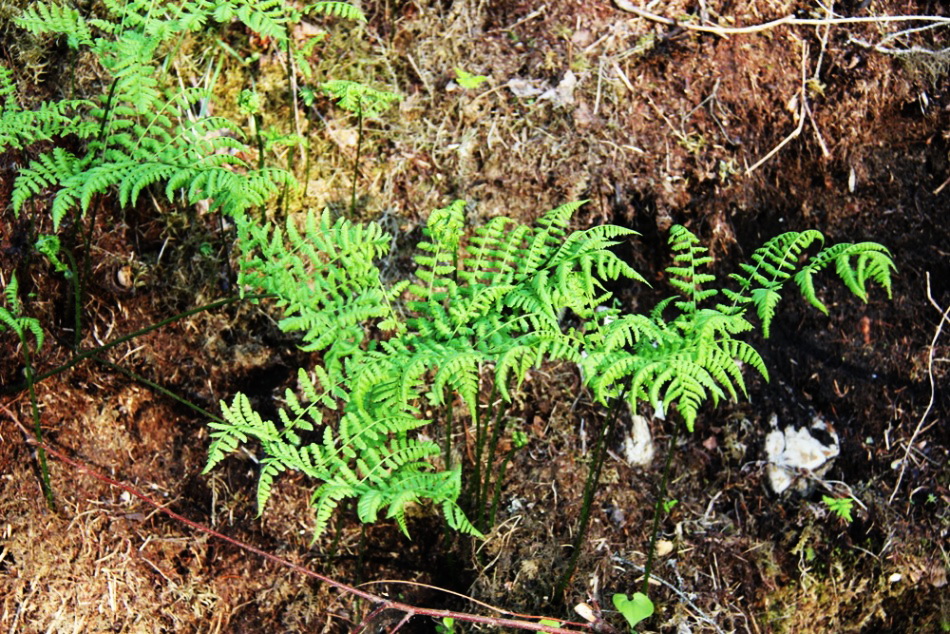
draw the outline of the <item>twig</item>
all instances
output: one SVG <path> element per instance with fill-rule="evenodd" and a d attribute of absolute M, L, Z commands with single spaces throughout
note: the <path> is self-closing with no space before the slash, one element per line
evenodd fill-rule
<path fill-rule="evenodd" d="M 948 177 L 944 182 L 933 191 L 933 195 L 939 195 L 944 188 L 948 186 L 949 183 L 950 185 L 950 177 Z"/>
<path fill-rule="evenodd" d="M 934 357 L 934 351 L 944 325 L 950 315 L 950 305 L 945 310 L 939 306 L 933 297 L 931 288 L 929 271 L 926 275 L 928 301 L 941 313 L 941 317 L 931 342 L 928 357 L 928 375 L 930 387 L 930 396 L 928 404 L 906 446 L 905 452 L 901 462 L 901 468 L 897 482 L 887 503 L 892 503 L 901 485 L 905 473 L 909 455 L 919 435 L 934 425 L 934 422 L 924 427 L 925 422 L 933 407 L 935 400 L 935 383 L 933 371 Z"/>
<path fill-rule="evenodd" d="M 919 55 L 930 55 L 937 56 L 950 54 L 950 47 L 937 50 L 927 48 L 919 46 L 912 46 L 905 49 L 886 47 L 881 44 L 873 44 L 862 39 L 853 36 L 849 38 L 850 42 L 883 54 L 896 56 Z"/>
<path fill-rule="evenodd" d="M 811 108 L 806 101 L 805 104 L 805 109 L 810 123 L 821 148 L 823 157 L 828 159 L 831 155 L 831 154 L 821 134 Z"/>
<path fill-rule="evenodd" d="M 746 175 L 750 174 L 782 149 L 787 144 L 801 134 L 808 114 L 807 99 L 807 81 L 806 77 L 807 73 L 807 67 L 808 47 L 807 42 L 802 41 L 801 81 L 800 94 L 800 106 L 797 127 L 784 139 L 764 156 L 751 166 L 746 169 Z"/>
<path fill-rule="evenodd" d="M 506 32 L 511 31 L 517 27 L 543 14 L 547 9 L 547 4 L 544 4 L 539 8 L 513 23 L 509 25 L 493 29 L 488 33 L 499 32 Z"/>
<path fill-rule="evenodd" d="M 478 605 L 487 609 L 504 615 L 522 618 L 533 619 L 537 619 L 546 618 L 540 616 L 517 613 L 501 608 L 479 600 L 467 595 L 434 585 L 418 582 L 394 579 L 382 579 L 361 583 L 357 587 L 361 588 L 369 585 L 396 584 L 417 587 L 432 590 L 438 592 L 452 595 Z M 562 621 L 562 624 L 573 625 L 580 627 L 585 625 L 581 623 L 569 622 Z"/>
<path fill-rule="evenodd" d="M 720 25 L 706 26 L 682 22 L 650 12 L 635 6 L 628 0 L 614 0 L 615 5 L 621 10 L 632 13 L 646 19 L 671 26 L 698 32 L 706 32 L 721 36 L 757 33 L 773 29 L 783 25 L 800 26 L 815 26 L 853 24 L 927 21 L 936 25 L 945 24 L 950 24 L 950 17 L 917 15 L 895 16 L 871 16 L 828 18 L 797 18 L 793 14 L 764 23 L 742 27 L 725 27 Z"/>
<path fill-rule="evenodd" d="M 821 45 L 818 57 L 812 77 L 813 81 L 820 82 L 820 76 L 822 63 L 826 52 L 828 39 L 831 29 L 831 25 L 826 25 L 823 30 L 822 27 L 815 27 Z M 822 151 L 823 158 L 830 158 L 830 153 L 821 134 L 811 108 L 805 101 L 805 109 L 810 123 L 817 138 Z M 834 2 L 831 0 L 827 6 L 822 5 L 826 12 L 826 16 L 830 19 L 833 15 L 833 10 Z"/>
<path fill-rule="evenodd" d="M 28 443 L 43 449 L 50 455 L 75 469 L 111 486 L 119 488 L 159 511 L 199 532 L 215 537 L 286 568 L 317 580 L 345 593 L 364 599 L 377 606 L 378 612 L 392 610 L 405 614 L 408 618 L 414 616 L 427 616 L 435 618 L 450 618 L 462 621 L 534 631 L 549 632 L 553 634 L 575 634 L 592 630 L 586 624 L 576 624 L 581 630 L 550 626 L 524 620 L 485 616 L 475 614 L 420 607 L 390 600 L 338 581 L 219 532 L 183 516 L 154 501 L 136 488 L 112 478 L 48 445 L 37 441 L 19 421 L 11 417 L 25 436 Z"/>

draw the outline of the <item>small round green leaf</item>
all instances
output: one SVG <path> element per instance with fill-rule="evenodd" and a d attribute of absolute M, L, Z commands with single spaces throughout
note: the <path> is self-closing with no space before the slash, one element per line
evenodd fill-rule
<path fill-rule="evenodd" d="M 632 599 L 626 595 L 618 593 L 613 595 L 612 600 L 614 605 L 626 619 L 632 629 L 643 620 L 651 616 L 654 612 L 654 606 L 651 600 L 644 594 L 640 592 L 635 592 Z"/>

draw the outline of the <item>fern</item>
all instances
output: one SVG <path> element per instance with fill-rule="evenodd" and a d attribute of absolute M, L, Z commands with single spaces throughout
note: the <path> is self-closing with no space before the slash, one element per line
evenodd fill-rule
<path fill-rule="evenodd" d="M 254 31 L 276 38 L 286 38 L 287 26 L 303 15 L 276 0 L 167 3 L 110 0 L 103 3 L 109 17 L 85 18 L 76 10 L 54 2 L 33 3 L 16 21 L 21 27 L 38 36 L 65 36 L 72 48 L 88 48 L 108 74 L 109 93 L 87 100 L 68 100 L 44 103 L 34 110 L 24 110 L 17 101 L 11 75 L 7 69 L 0 70 L 0 92 L 4 99 L 0 128 L 0 151 L 73 135 L 87 141 L 84 153 L 72 155 L 59 148 L 39 155 L 16 179 L 12 196 L 14 212 L 18 213 L 26 201 L 48 190 L 55 190 L 51 211 L 55 228 L 74 208 L 84 214 L 97 194 L 118 190 L 121 205 L 134 205 L 142 190 L 163 183 L 169 199 L 183 192 L 188 203 L 209 199 L 213 208 L 235 216 L 264 202 L 294 181 L 288 172 L 271 168 L 253 169 L 236 155 L 251 152 L 237 127 L 223 119 L 193 116 L 196 105 L 211 96 L 198 89 L 174 89 L 159 82 L 159 57 L 183 32 L 198 29 L 213 21 L 239 20 Z"/>
<path fill-rule="evenodd" d="M 609 250 L 617 240 L 633 232 L 615 227 L 599 227 L 568 235 L 569 221 L 579 202 L 550 211 L 533 228 L 497 217 L 465 240 L 463 201 L 457 201 L 430 214 L 419 248 L 415 278 L 384 287 L 374 261 L 386 253 L 392 240 L 374 224 L 362 226 L 312 213 L 279 229 L 238 222 L 240 245 L 245 254 L 241 283 L 278 295 L 282 330 L 299 332 L 303 349 L 323 352 L 323 363 L 313 369 L 324 391 L 307 395 L 311 402 L 338 406 L 339 416 L 327 421 L 308 409 L 306 416 L 322 442 L 298 446 L 284 439 L 304 415 L 291 396 L 285 397 L 293 413 L 281 413 L 279 425 L 260 419 L 241 394 L 225 410 L 226 424 L 212 423 L 214 441 L 209 452 L 208 469 L 243 442 L 255 441 L 267 457 L 259 479 L 260 501 L 266 501 L 275 477 L 285 469 L 302 471 L 320 483 L 312 498 L 316 535 L 324 529 L 335 508 L 346 498 L 356 499 L 359 519 L 373 522 L 383 511 L 405 531 L 407 505 L 428 500 L 441 508 L 450 527 L 478 534 L 458 505 L 461 471 L 437 467 L 438 446 L 411 433 L 431 423 L 420 415 L 423 405 L 450 406 L 456 394 L 473 418 L 477 410 L 481 369 L 494 366 L 499 395 L 511 399 L 510 386 L 521 382 L 531 367 L 554 360 L 578 361 L 585 342 L 581 332 L 561 324 L 561 313 L 592 314 L 603 295 L 602 280 L 640 277 Z M 384 341 L 367 337 L 367 323 L 389 330 Z"/>
<path fill-rule="evenodd" d="M 398 94 L 373 88 L 359 82 L 344 80 L 332 80 L 324 82 L 320 85 L 322 91 L 337 101 L 337 105 L 347 111 L 365 117 L 373 117 L 377 116 L 386 110 L 396 101 L 401 98 Z"/>
<path fill-rule="evenodd" d="M 320 14 L 343 18 L 359 22 L 366 22 L 366 15 L 357 7 L 346 2 L 330 1 L 321 1 L 309 5 L 305 10 L 306 13 Z"/>
<path fill-rule="evenodd" d="M 27 342 L 27 333 L 32 334 L 35 338 L 37 350 L 41 349 L 45 338 L 39 320 L 21 315 L 22 307 L 19 298 L 19 286 L 15 273 L 2 289 L 2 303 L 0 303 L 0 332 L 7 329 L 13 331 L 18 337 L 24 346 Z"/>
<path fill-rule="evenodd" d="M 61 35 L 66 37 L 67 43 L 71 49 L 78 49 L 81 45 L 88 46 L 92 44 L 92 34 L 88 25 L 77 9 L 63 6 L 58 4 L 41 2 L 33 2 L 31 6 L 27 6 L 17 20 L 18 24 L 27 31 L 35 35 Z"/>
<path fill-rule="evenodd" d="M 277 296 L 282 330 L 299 333 L 301 348 L 322 353 L 322 362 L 298 376 L 303 399 L 288 391 L 277 423 L 264 420 L 239 393 L 231 406 L 223 404 L 226 423 L 214 423 L 207 470 L 243 443 L 256 442 L 265 454 L 259 480 L 259 506 L 263 509 L 276 477 L 285 470 L 299 470 L 319 483 L 312 497 L 316 535 L 322 533 L 340 502 L 355 498 L 360 521 L 375 522 L 383 512 L 405 532 L 407 506 L 428 500 L 440 507 L 450 527 L 478 534 L 458 505 L 461 469 L 438 468 L 439 447 L 415 432 L 431 423 L 420 414 L 426 404 L 451 408 L 455 394 L 475 419 L 482 368 L 492 368 L 497 393 L 506 401 L 531 368 L 554 360 L 580 364 L 585 381 L 602 404 L 625 393 L 632 406 L 644 401 L 664 411 L 676 408 L 691 431 L 704 403 L 747 394 L 742 368 L 750 367 L 768 379 L 763 359 L 741 336 L 754 329 L 745 312 L 754 307 L 766 334 L 784 283 L 794 277 L 806 300 L 816 303 L 813 275 L 833 262 L 847 287 L 864 299 L 868 280 L 878 282 L 890 292 L 891 261 L 885 249 L 873 243 L 828 247 L 809 259 L 803 256 L 810 244 L 824 241 L 818 232 L 789 233 L 768 242 L 734 278 L 740 290 L 721 290 L 734 304 L 707 306 L 718 293 L 714 276 L 702 270 L 712 260 L 693 234 L 679 225 L 670 231 L 673 262 L 666 274 L 677 294 L 660 302 L 649 314 L 626 314 L 605 307 L 612 297 L 603 284 L 613 280 L 645 281 L 610 249 L 634 232 L 611 225 L 569 232 L 570 218 L 581 202 L 557 207 L 529 227 L 499 216 L 465 236 L 462 200 L 431 213 L 419 244 L 414 279 L 383 285 L 375 261 L 387 253 L 391 240 L 376 224 L 361 225 L 311 212 L 278 228 L 237 221 L 243 253 L 241 283 Z M 370 323 L 388 332 L 382 339 L 368 336 Z M 315 434 L 322 441 L 305 444 L 299 430 Z"/>
<path fill-rule="evenodd" d="M 740 264 L 743 274 L 732 275 L 740 290 L 721 289 L 732 304 L 703 307 L 703 303 L 719 294 L 721 290 L 708 287 L 716 278 L 700 269 L 712 260 L 693 234 L 681 226 L 674 226 L 669 233 L 675 263 L 666 269 L 670 283 L 679 294 L 661 302 L 649 315 L 629 315 L 599 322 L 588 338 L 591 352 L 580 362 L 595 396 L 604 403 L 626 391 L 632 407 L 642 400 L 665 412 L 675 406 L 691 432 L 703 402 L 747 394 L 741 368 L 747 365 L 768 379 L 765 363 L 753 347 L 737 338 L 754 327 L 746 318 L 747 309 L 754 308 L 765 336 L 769 335 L 771 323 L 785 282 L 794 277 L 804 298 L 819 309 L 826 310 L 817 297 L 813 280 L 815 273 L 833 263 L 848 289 L 867 302 L 867 281 L 881 283 L 890 297 L 893 263 L 886 249 L 875 243 L 841 244 L 826 248 L 810 258 L 803 257 L 807 248 L 825 240 L 818 231 L 791 232 L 775 237 L 752 254 L 752 264 Z M 670 321 L 663 318 L 671 305 L 677 312 Z"/>
<path fill-rule="evenodd" d="M 863 301 L 867 301 L 867 281 L 873 281 L 881 285 L 891 298 L 891 273 L 895 267 L 887 249 L 876 243 L 866 242 L 854 244 L 844 243 L 825 248 L 802 263 L 803 254 L 812 245 L 825 243 L 821 233 L 811 230 L 803 232 L 788 232 L 775 237 L 752 254 L 753 264 L 741 264 L 744 274 L 734 274 L 730 277 L 739 284 L 740 291 L 724 291 L 735 307 L 750 304 L 754 306 L 762 325 L 764 336 L 768 336 L 783 285 L 790 279 L 794 279 L 804 299 L 827 315 L 827 308 L 818 298 L 814 283 L 814 275 L 833 263 L 839 276 L 849 290 Z"/>

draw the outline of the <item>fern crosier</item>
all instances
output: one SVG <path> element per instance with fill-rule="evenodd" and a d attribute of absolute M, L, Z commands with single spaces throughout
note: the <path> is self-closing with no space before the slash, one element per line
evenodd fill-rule
<path fill-rule="evenodd" d="M 0 332 L 9 329 L 17 335 L 22 345 L 27 345 L 27 333 L 32 334 L 36 342 L 36 350 L 41 349 L 45 339 L 44 333 L 39 321 L 35 318 L 21 315 L 23 308 L 19 298 L 19 285 L 15 273 L 6 285 L 0 291 Z"/>

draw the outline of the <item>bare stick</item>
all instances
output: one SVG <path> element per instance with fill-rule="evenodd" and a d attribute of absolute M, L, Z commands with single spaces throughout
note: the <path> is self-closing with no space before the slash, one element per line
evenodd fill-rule
<path fill-rule="evenodd" d="M 930 398 L 928 404 L 917 425 L 910 439 L 907 443 L 904 455 L 901 461 L 901 468 L 898 480 L 888 501 L 889 504 L 893 502 L 902 483 L 910 453 L 919 435 L 931 427 L 934 423 L 924 427 L 925 422 L 933 407 L 935 399 L 935 384 L 933 370 L 935 346 L 950 315 L 950 305 L 945 310 L 939 306 L 933 297 L 931 288 L 929 271 L 926 275 L 927 298 L 937 311 L 941 313 L 941 317 L 931 342 L 928 357 L 928 375 L 930 386 Z"/>
<path fill-rule="evenodd" d="M 764 156 L 746 170 L 746 175 L 750 174 L 782 149 L 787 144 L 801 134 L 808 114 L 806 86 L 807 86 L 807 65 L 808 47 L 807 42 L 802 41 L 802 54 L 801 69 L 800 106 L 797 127 L 784 139 Z"/>
<path fill-rule="evenodd" d="M 950 54 L 950 47 L 937 50 L 930 49 L 919 46 L 912 46 L 905 49 L 886 47 L 880 44 L 872 44 L 860 38 L 854 37 L 849 37 L 850 42 L 857 44 L 865 48 L 868 48 L 882 54 L 897 56 L 918 55 L 931 55 L 936 56 Z"/>
<path fill-rule="evenodd" d="M 28 443 L 44 449 L 48 454 L 79 471 L 107 484 L 121 489 L 162 513 L 182 523 L 199 532 L 215 537 L 270 561 L 327 584 L 338 590 L 364 599 L 377 606 L 377 612 L 392 610 L 403 613 L 409 617 L 417 615 L 438 618 L 449 618 L 468 622 L 527 630 L 549 632 L 553 634 L 575 634 L 592 631 L 588 625 L 576 624 L 582 629 L 571 629 L 545 625 L 535 622 L 420 607 L 393 601 L 338 581 L 219 532 L 187 518 L 154 501 L 136 488 L 114 479 L 46 444 L 38 442 L 4 404 L 0 406 L 20 429 Z"/>
<path fill-rule="evenodd" d="M 614 0 L 615 5 L 620 9 L 648 20 L 696 32 L 706 32 L 721 36 L 757 33 L 773 29 L 783 25 L 800 26 L 814 26 L 872 23 L 911 22 L 926 21 L 937 25 L 942 24 L 950 24 L 950 17 L 917 15 L 826 18 L 797 18 L 793 14 L 764 23 L 742 27 L 726 27 L 718 25 L 708 26 L 682 22 L 641 9 L 628 0 Z"/>

